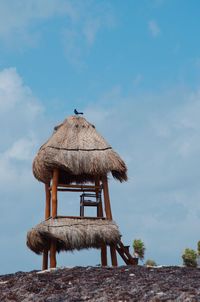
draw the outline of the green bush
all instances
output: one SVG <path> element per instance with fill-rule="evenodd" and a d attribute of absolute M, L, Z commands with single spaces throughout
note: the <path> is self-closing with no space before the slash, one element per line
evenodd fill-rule
<path fill-rule="evenodd" d="M 198 241 L 197 246 L 197 250 L 199 256 L 200 254 L 200 241 Z"/>
<path fill-rule="evenodd" d="M 135 239 L 133 242 L 134 255 L 140 259 L 141 260 L 145 259 L 144 258 L 145 248 L 143 241 L 140 239 Z"/>
<path fill-rule="evenodd" d="M 192 249 L 186 248 L 182 256 L 183 262 L 184 265 L 188 267 L 197 267 L 197 255 L 196 251 L 195 251 Z"/>
<path fill-rule="evenodd" d="M 155 261 L 151 259 L 148 259 L 145 263 L 146 266 L 153 266 L 151 267 L 156 266 L 157 266 L 157 265 Z"/>

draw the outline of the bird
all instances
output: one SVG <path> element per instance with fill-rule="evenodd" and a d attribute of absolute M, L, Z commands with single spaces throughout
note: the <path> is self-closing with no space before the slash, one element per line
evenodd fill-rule
<path fill-rule="evenodd" d="M 74 109 L 75 116 L 76 115 L 83 115 L 83 112 L 78 112 L 77 109 Z"/>

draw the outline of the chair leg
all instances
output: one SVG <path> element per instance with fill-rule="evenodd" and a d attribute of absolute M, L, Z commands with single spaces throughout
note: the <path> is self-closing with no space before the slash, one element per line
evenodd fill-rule
<path fill-rule="evenodd" d="M 84 217 L 84 206 L 85 205 L 81 204 L 80 209 L 80 216 L 83 217 Z"/>
<path fill-rule="evenodd" d="M 114 245 L 112 245 L 110 246 L 111 258 L 112 266 L 118 266 L 117 258 L 116 249 Z"/>

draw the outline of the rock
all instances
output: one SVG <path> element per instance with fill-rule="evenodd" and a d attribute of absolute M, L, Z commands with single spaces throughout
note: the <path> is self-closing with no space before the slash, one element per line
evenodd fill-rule
<path fill-rule="evenodd" d="M 102 267 L 83 267 L 65 268 L 40 272 L 33 271 L 28 273 L 19 272 L 14 274 L 0 276 L 0 301 L 33 302 L 59 302 L 63 301 L 72 302 L 77 302 L 88 301 L 95 302 L 126 301 L 157 302 L 164 301 L 193 302 L 200 301 L 200 270 L 196 268 L 172 267 L 162 267 L 154 269 L 141 266 L 123 266 L 118 268 Z"/>

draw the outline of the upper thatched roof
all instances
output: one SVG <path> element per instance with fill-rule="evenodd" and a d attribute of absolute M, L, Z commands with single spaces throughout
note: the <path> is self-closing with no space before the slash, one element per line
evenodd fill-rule
<path fill-rule="evenodd" d="M 94 125 L 90 124 L 85 118 L 77 116 L 70 116 L 69 118 L 65 119 L 63 123 L 54 128 L 55 131 L 46 143 L 42 145 L 33 162 L 33 172 L 35 177 L 46 184 L 52 177 L 53 168 L 59 168 L 59 181 L 63 183 L 70 183 L 75 182 L 79 183 L 89 181 L 94 181 L 96 176 L 103 176 L 110 172 L 112 173 L 113 177 L 121 181 L 127 181 L 127 169 L 125 163 L 120 157 L 105 140 L 96 130 Z"/>

